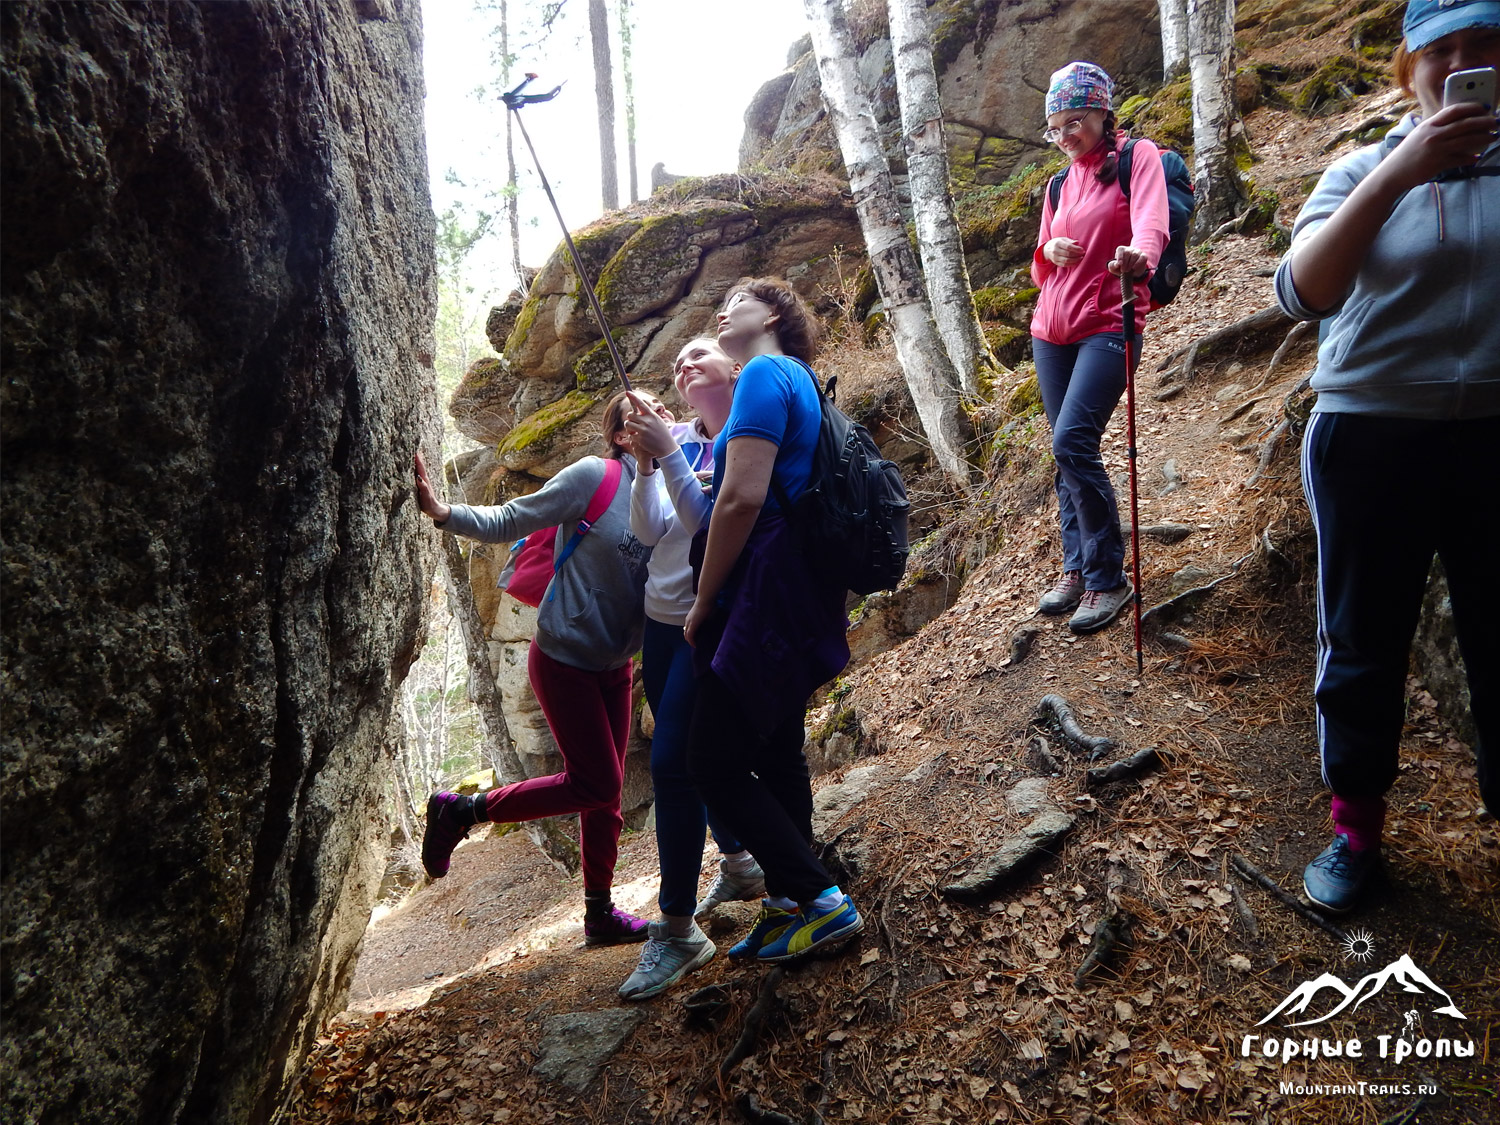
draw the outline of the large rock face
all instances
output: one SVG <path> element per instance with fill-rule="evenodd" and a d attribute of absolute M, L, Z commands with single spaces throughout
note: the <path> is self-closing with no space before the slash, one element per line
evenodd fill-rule
<path fill-rule="evenodd" d="M 3 4 L 3 400 L 5 568 L 3 783 L 4 1119 L 15 1122 L 264 1122 L 318 1020 L 340 1006 L 383 859 L 380 794 L 395 737 L 392 698 L 417 646 L 432 560 L 412 499 L 410 460 L 420 435 L 436 425 L 431 376 L 432 230 L 422 133 L 419 10 L 415 0 L 257 0 L 230 4 Z"/>
<path fill-rule="evenodd" d="M 1051 72 L 1074 59 L 1085 59 L 1103 66 L 1119 84 L 1116 101 L 1161 82 L 1161 52 L 1157 0 L 936 0 L 928 8 L 954 185 L 1002 183 L 1018 169 L 1050 154 L 1039 134 L 1044 127 L 1043 102 Z M 807 40 L 793 48 L 788 72 L 769 81 L 751 102 L 740 150 L 741 165 L 804 168 L 828 166 L 808 137 L 823 135 L 836 153 L 825 125 L 816 62 Z M 878 37 L 863 52 L 859 64 L 895 171 L 905 169 L 890 42 Z"/>

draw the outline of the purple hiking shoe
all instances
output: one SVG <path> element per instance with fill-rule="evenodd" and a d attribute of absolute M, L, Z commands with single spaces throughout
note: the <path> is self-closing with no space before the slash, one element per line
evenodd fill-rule
<path fill-rule="evenodd" d="M 421 854 L 423 867 L 430 878 L 439 880 L 448 873 L 452 853 L 460 841 L 466 838 L 469 830 L 474 824 L 471 797 L 442 790 L 429 798 Z M 467 824 L 460 822 L 465 819 L 469 820 Z"/>
<path fill-rule="evenodd" d="M 612 905 L 610 911 L 591 919 L 586 915 L 584 923 L 585 945 L 592 946 L 625 944 L 644 942 L 649 935 L 648 922 Z"/>

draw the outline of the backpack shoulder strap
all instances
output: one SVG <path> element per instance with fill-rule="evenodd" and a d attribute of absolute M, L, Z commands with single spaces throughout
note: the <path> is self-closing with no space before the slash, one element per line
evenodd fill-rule
<path fill-rule="evenodd" d="M 1117 169 L 1117 180 L 1126 199 L 1130 198 L 1131 191 L 1130 187 L 1133 158 L 1133 151 L 1137 138 L 1128 138 L 1122 148 L 1118 158 Z"/>
<path fill-rule="evenodd" d="M 617 492 L 623 473 L 623 466 L 619 458 L 604 458 L 605 470 L 603 478 L 594 493 L 584 515 L 569 540 L 554 559 L 554 571 L 559 570 L 576 548 L 583 537 L 610 506 Z"/>
<path fill-rule="evenodd" d="M 1048 194 L 1054 214 L 1056 213 L 1059 204 L 1061 191 L 1070 167 L 1065 167 L 1052 177 L 1049 183 Z"/>

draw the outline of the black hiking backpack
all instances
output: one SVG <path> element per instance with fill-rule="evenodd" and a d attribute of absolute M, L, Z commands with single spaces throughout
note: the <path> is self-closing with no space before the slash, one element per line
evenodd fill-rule
<path fill-rule="evenodd" d="M 848 417 L 834 403 L 837 377 L 830 377 L 826 390 L 818 388 L 822 417 L 807 487 L 793 504 L 773 476 L 772 487 L 779 503 L 796 530 L 810 561 L 826 575 L 860 596 L 897 586 L 904 574 L 909 551 L 908 522 L 910 504 L 897 465 L 883 457 L 866 428 Z M 802 364 L 817 387 L 817 378 L 806 364 Z"/>
<path fill-rule="evenodd" d="M 1166 184 L 1169 211 L 1168 242 L 1161 254 L 1157 267 L 1150 280 L 1151 309 L 1168 305 L 1179 291 L 1187 269 L 1187 238 L 1191 217 L 1196 204 L 1191 173 L 1183 157 L 1173 149 L 1157 144 Z M 1130 138 L 1123 146 L 1119 156 L 1117 180 L 1125 197 L 1129 200 L 1133 148 L 1137 138 Z M 1062 186 L 1069 169 L 1065 168 L 1053 177 L 1049 185 L 1049 195 L 1054 214 L 1058 205 Z"/>

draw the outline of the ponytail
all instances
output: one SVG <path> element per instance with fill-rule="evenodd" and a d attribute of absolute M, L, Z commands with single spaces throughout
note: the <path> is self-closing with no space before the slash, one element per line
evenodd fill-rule
<path fill-rule="evenodd" d="M 1095 175 L 1096 179 L 1099 183 L 1107 185 L 1116 182 L 1118 175 L 1118 153 L 1116 149 L 1116 133 L 1117 121 L 1113 110 L 1108 110 L 1105 115 L 1102 131 L 1102 142 L 1106 147 L 1106 155 Z"/>

